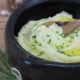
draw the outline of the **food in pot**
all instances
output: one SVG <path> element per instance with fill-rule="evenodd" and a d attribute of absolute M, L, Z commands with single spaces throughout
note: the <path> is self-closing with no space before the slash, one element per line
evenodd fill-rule
<path fill-rule="evenodd" d="M 69 34 L 67 36 L 65 35 L 64 34 L 62 26 L 56 23 L 54 23 L 48 26 L 44 25 L 43 24 L 49 21 L 55 21 L 68 22 L 66 21 L 70 22 L 75 20 L 72 15 L 66 12 L 62 11 L 62 12 L 55 15 L 56 16 L 50 17 L 45 19 L 35 20 L 30 21 L 24 25 L 21 29 L 18 34 L 17 40 L 21 47 L 23 48 L 31 54 L 40 58 L 50 61 L 65 63 L 69 63 L 80 62 L 80 27 L 78 27 L 75 29 Z"/>

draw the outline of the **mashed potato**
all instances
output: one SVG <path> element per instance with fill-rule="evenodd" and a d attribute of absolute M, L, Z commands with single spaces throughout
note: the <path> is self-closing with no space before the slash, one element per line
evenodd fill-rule
<path fill-rule="evenodd" d="M 34 21 L 30 21 L 22 27 L 22 28 L 18 34 L 17 40 L 20 45 L 27 51 L 31 53 L 31 54 L 43 59 L 50 61 L 61 62 L 67 63 L 76 62 L 80 62 L 80 43 L 79 45 L 80 41 L 80 27 L 79 27 L 76 29 L 71 33 L 67 36 L 66 37 L 63 33 L 63 31 L 62 27 L 57 25 L 58 24 L 53 24 L 48 27 L 47 27 L 44 25 L 39 25 L 41 24 L 48 21 L 72 21 L 74 20 L 72 16 L 73 15 L 68 14 L 68 13 L 63 11 L 63 12 L 60 13 L 55 15 L 55 16 L 44 19 Z"/>

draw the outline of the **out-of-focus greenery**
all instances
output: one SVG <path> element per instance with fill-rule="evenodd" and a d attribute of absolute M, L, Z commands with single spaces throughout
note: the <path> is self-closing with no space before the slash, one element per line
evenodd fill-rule
<path fill-rule="evenodd" d="M 12 66 L 11 66 L 6 58 L 6 56 L 5 58 L 3 54 L 5 54 L 0 51 L 0 80 L 17 80 L 16 76 L 11 72 L 11 70 Z"/>

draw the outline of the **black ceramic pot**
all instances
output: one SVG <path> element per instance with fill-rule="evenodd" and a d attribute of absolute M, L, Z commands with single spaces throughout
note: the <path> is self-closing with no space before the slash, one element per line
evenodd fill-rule
<path fill-rule="evenodd" d="M 5 36 L 6 46 L 10 60 L 15 67 L 19 69 L 23 76 L 24 80 L 80 80 L 80 63 L 63 63 L 49 62 L 45 60 L 41 59 L 38 58 L 25 51 L 24 49 L 20 47 L 15 38 L 15 35 L 16 37 L 18 33 L 22 26 L 30 20 L 37 20 L 42 18 L 46 18 L 50 16 L 54 16 L 55 14 L 60 12 L 64 10 L 65 11 L 69 12 L 70 13 L 75 17 L 73 18 L 80 18 L 80 2 L 76 0 L 72 1 L 74 0 L 35 0 L 31 1 L 18 8 L 11 16 L 9 20 L 6 28 L 6 32 Z"/>

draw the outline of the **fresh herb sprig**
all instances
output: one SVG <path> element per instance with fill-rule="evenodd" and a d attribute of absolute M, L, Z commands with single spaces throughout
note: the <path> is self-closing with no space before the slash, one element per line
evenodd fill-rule
<path fill-rule="evenodd" d="M 1 50 L 0 53 L 0 65 L 1 63 L 0 70 L 0 80 L 18 80 L 16 76 L 13 74 L 11 68 L 12 70 L 12 67 L 9 63 L 5 56 L 3 55 L 4 53 L 3 54 Z M 14 71 L 16 75 L 17 72 Z M 1 66 L 2 66 L 2 67 L 1 68 Z M 2 75 L 4 76 L 1 76 Z"/>

